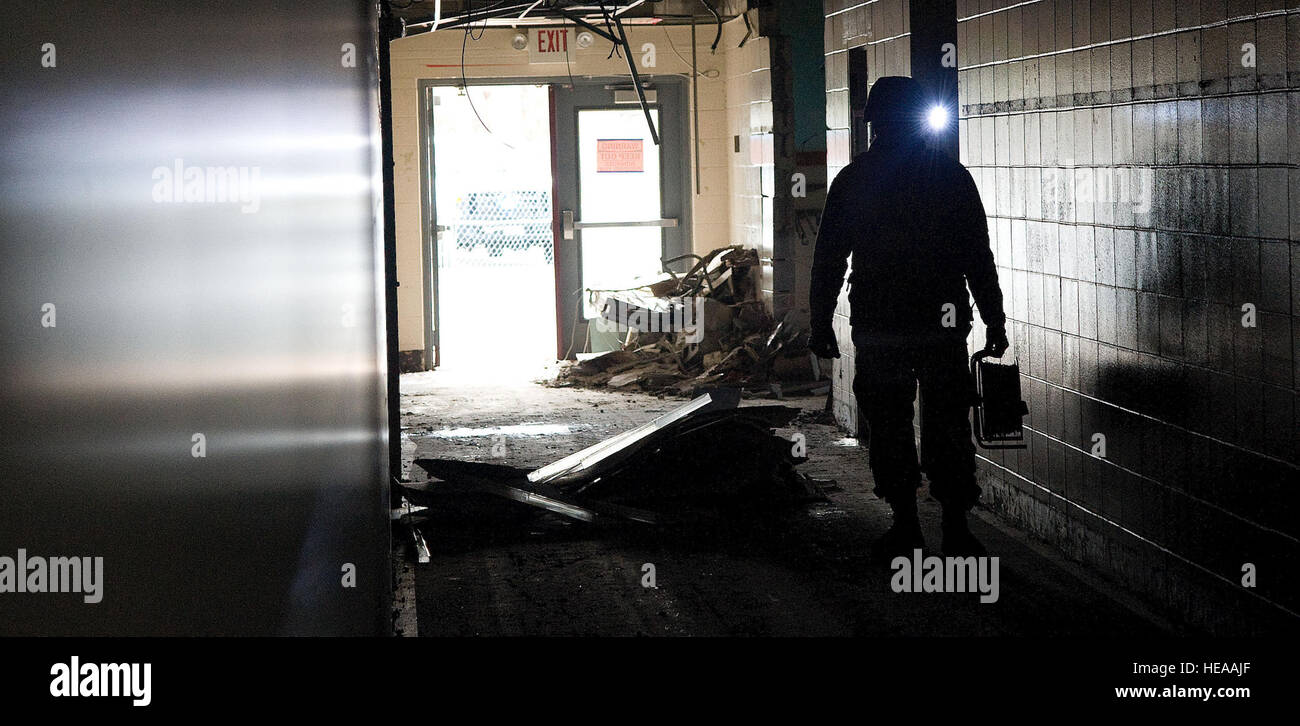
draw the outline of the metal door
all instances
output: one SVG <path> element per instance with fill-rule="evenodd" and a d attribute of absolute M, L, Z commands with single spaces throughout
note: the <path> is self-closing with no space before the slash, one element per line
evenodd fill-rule
<path fill-rule="evenodd" d="M 684 81 L 674 78 L 652 78 L 645 82 L 650 115 L 658 129 L 661 143 L 656 146 L 633 89 L 627 79 L 590 82 L 554 87 L 556 170 L 556 203 L 559 226 L 556 236 L 557 321 L 560 332 L 561 356 L 584 350 L 608 350 L 616 342 L 586 323 L 599 312 L 592 306 L 592 291 L 636 286 L 663 272 L 663 261 L 691 252 L 687 124 Z"/>

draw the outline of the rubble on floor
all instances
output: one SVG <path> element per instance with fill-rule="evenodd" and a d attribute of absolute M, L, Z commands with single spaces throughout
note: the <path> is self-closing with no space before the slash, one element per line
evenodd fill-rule
<path fill-rule="evenodd" d="M 416 459 L 413 464 L 430 475 L 428 480 L 401 483 L 402 496 L 421 509 L 410 517 L 417 521 L 515 521 L 521 524 L 541 510 L 581 523 L 656 523 L 689 519 L 702 512 L 762 508 L 825 500 L 822 483 L 798 472 L 795 467 L 807 460 L 794 442 L 775 434 L 773 429 L 789 425 L 801 409 L 777 405 L 738 407 L 739 395 L 733 389 L 709 392 L 649 422 L 532 471 L 505 465 L 444 459 Z"/>
<path fill-rule="evenodd" d="M 597 301 L 602 315 L 591 324 L 613 326 L 623 338 L 622 349 L 595 354 L 580 354 L 578 362 L 565 366 L 551 385 L 637 390 L 663 395 L 694 397 L 702 391 L 719 387 L 743 388 L 749 396 L 824 395 L 831 385 L 820 361 L 806 347 L 806 331 L 789 316 L 779 323 L 773 321 L 760 297 L 757 277 L 759 258 L 756 250 L 733 245 L 704 255 L 685 275 L 673 275 L 635 290 L 600 292 Z"/>

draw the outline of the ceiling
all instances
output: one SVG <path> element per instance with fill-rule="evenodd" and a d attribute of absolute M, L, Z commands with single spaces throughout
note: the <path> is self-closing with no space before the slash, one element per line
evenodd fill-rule
<path fill-rule="evenodd" d="M 466 18 L 468 12 L 475 17 L 474 26 L 503 27 L 554 24 L 562 20 L 561 10 L 596 24 L 604 24 L 600 0 L 498 0 L 441 0 L 441 24 Z M 605 9 L 617 13 L 627 25 L 652 23 L 661 24 L 680 24 L 725 21 L 737 15 L 745 6 L 745 0 L 604 0 Z M 409 25 L 433 20 L 438 4 L 435 0 L 390 0 L 395 14 Z M 501 14 L 497 17 L 479 17 L 484 14 Z"/>

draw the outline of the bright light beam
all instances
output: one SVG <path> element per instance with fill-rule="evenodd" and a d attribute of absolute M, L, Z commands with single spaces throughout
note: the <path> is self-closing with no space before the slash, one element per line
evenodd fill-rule
<path fill-rule="evenodd" d="M 927 117 L 927 122 L 930 129 L 937 132 L 943 130 L 948 124 L 948 111 L 943 105 L 935 105 L 929 111 Z"/>

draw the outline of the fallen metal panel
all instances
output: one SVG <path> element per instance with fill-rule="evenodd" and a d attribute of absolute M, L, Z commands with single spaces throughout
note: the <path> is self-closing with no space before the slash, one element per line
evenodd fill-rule
<path fill-rule="evenodd" d="M 554 497 L 525 490 L 519 487 L 490 479 L 465 476 L 454 480 L 442 481 L 434 479 L 421 482 L 405 482 L 401 484 L 410 499 L 427 507 L 432 511 L 439 503 L 443 508 L 453 500 L 463 503 L 466 497 L 476 495 L 488 495 L 553 512 L 578 521 L 593 522 L 598 515 L 595 511 L 583 506 L 559 500 Z"/>
<path fill-rule="evenodd" d="M 557 513 L 579 521 L 592 522 L 599 516 L 653 524 L 658 520 L 653 512 L 610 503 L 589 501 L 572 501 L 562 491 L 544 483 L 532 484 L 527 481 L 524 470 L 504 465 L 444 459 L 417 459 L 413 463 L 441 481 L 402 483 L 403 488 L 424 496 L 437 496 L 440 491 L 449 497 L 462 496 L 468 493 L 486 493 Z"/>
<path fill-rule="evenodd" d="M 567 477 L 580 473 L 628 448 L 659 430 L 685 418 L 694 412 L 704 410 L 714 402 L 713 394 L 704 394 L 686 404 L 662 415 L 647 423 L 603 441 L 529 473 L 528 480 L 534 482 L 551 481 L 563 476 Z"/>
<path fill-rule="evenodd" d="M 431 552 L 422 534 L 416 526 L 409 526 L 408 531 L 411 537 L 417 558 L 418 564 L 428 564 L 431 560 Z"/>
<path fill-rule="evenodd" d="M 446 480 L 472 479 L 479 480 L 488 480 L 508 483 L 525 481 L 528 470 L 501 464 L 445 459 L 420 458 L 413 461 L 414 464 L 435 478 Z"/>
<path fill-rule="evenodd" d="M 780 428 L 788 426 L 802 410 L 795 407 L 779 405 L 758 405 L 739 408 L 732 410 L 703 412 L 692 417 L 691 424 L 710 422 L 719 418 L 728 418 L 736 416 L 762 422 L 770 428 Z"/>
<path fill-rule="evenodd" d="M 504 497 L 535 507 L 541 508 L 579 521 L 588 522 L 594 521 L 597 515 L 593 510 L 504 484 L 483 482 L 483 487 Z"/>

